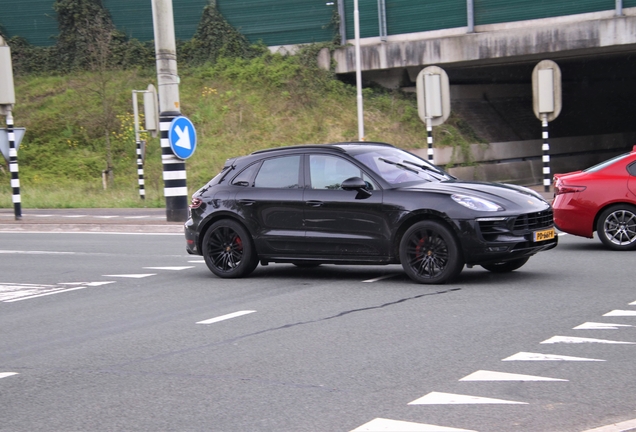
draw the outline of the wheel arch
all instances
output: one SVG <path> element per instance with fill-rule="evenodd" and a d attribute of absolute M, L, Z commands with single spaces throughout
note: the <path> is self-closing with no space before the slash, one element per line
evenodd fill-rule
<path fill-rule="evenodd" d="M 458 248 L 463 260 L 463 251 L 462 244 L 460 240 L 460 229 L 446 214 L 439 212 L 429 210 L 412 214 L 402 222 L 396 231 L 391 246 L 391 252 L 394 257 L 399 258 L 399 246 L 404 233 L 413 225 L 421 221 L 433 221 L 441 223 L 449 229 L 457 244 Z"/>
<path fill-rule="evenodd" d="M 197 242 L 197 250 L 202 251 L 203 241 L 206 233 L 212 224 L 220 220 L 228 219 L 233 221 L 241 225 L 249 234 L 251 238 L 252 243 L 255 248 L 254 241 L 254 235 L 247 225 L 244 220 L 233 213 L 229 212 L 223 212 L 219 213 L 216 213 L 210 217 L 201 222 Z"/>
<path fill-rule="evenodd" d="M 593 222 L 592 231 L 593 233 L 597 231 L 597 227 L 600 216 L 603 212 L 609 208 L 616 206 L 624 205 L 632 207 L 636 212 L 636 202 L 628 201 L 616 201 L 614 202 L 606 203 L 603 207 L 599 208 L 594 217 Z"/>

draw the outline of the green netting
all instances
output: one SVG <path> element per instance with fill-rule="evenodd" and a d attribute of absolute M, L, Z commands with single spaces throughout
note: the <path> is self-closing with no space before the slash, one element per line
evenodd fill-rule
<path fill-rule="evenodd" d="M 474 0 L 475 20 L 476 25 L 517 21 L 562 16 L 615 9 L 615 0 L 535 0 L 531 1 L 525 0 Z"/>

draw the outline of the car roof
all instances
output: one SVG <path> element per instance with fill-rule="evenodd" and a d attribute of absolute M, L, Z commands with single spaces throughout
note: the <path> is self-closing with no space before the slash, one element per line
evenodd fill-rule
<path fill-rule="evenodd" d="M 281 152 L 299 150 L 331 150 L 344 153 L 346 146 L 382 146 L 393 147 L 391 144 L 379 142 L 337 142 L 339 143 L 317 144 L 308 144 L 288 146 L 279 147 L 260 150 L 251 153 L 251 155 L 256 155 L 274 152 Z"/>

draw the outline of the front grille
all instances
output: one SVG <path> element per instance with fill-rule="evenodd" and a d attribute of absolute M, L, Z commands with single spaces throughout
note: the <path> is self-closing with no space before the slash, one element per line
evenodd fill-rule
<path fill-rule="evenodd" d="M 513 231 L 531 231 L 539 229 L 548 228 L 553 226 L 553 212 L 551 209 L 545 211 L 521 215 L 516 218 L 514 224 Z"/>

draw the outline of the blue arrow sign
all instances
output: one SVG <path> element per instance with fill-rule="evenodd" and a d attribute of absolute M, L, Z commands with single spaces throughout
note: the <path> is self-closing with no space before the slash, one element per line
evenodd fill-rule
<path fill-rule="evenodd" d="M 186 159 L 192 156 L 196 148 L 197 139 L 195 127 L 189 119 L 183 116 L 180 116 L 173 119 L 169 127 L 168 136 L 170 146 L 175 156 L 181 159 Z"/>

